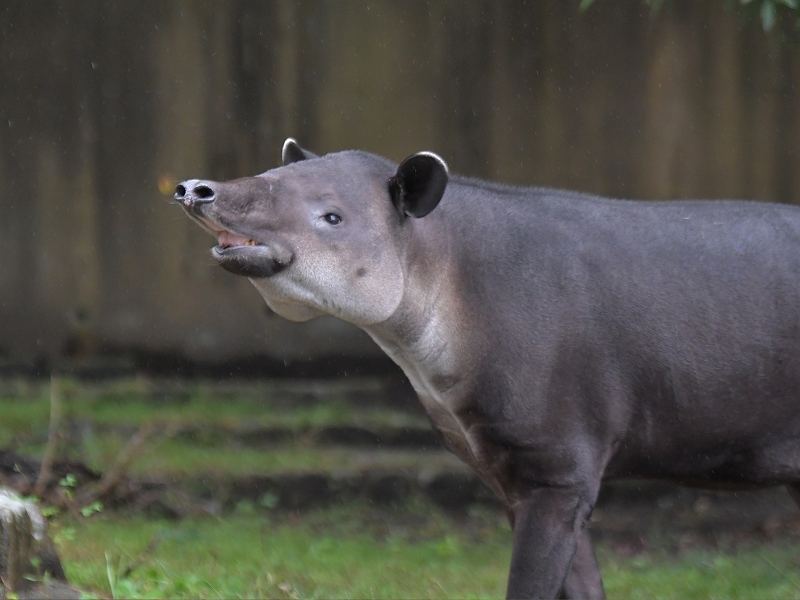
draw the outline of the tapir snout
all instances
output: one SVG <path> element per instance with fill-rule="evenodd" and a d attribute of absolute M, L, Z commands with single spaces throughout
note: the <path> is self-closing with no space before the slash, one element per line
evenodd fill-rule
<path fill-rule="evenodd" d="M 248 232 L 249 227 L 238 223 L 234 225 L 232 216 L 239 215 L 244 208 L 268 200 L 269 182 L 265 185 L 261 178 L 252 177 L 230 182 L 219 182 L 193 179 L 182 182 L 176 186 L 174 198 L 187 212 L 218 238 L 218 245 L 211 249 L 212 256 L 220 265 L 231 273 L 252 278 L 264 278 L 272 276 L 286 268 L 292 262 L 293 254 L 286 244 L 275 238 L 267 239 L 263 237 L 263 228 L 256 232 Z M 218 198 L 220 203 L 214 204 Z"/>

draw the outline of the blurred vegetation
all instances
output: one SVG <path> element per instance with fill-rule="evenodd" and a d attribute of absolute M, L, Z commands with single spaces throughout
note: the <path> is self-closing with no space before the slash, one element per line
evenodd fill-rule
<path fill-rule="evenodd" d="M 72 380 L 63 380 L 64 402 L 57 457 L 78 460 L 101 473 L 107 471 L 137 428 L 154 424 L 158 433 L 143 448 L 130 470 L 133 475 L 177 476 L 210 473 L 228 476 L 298 470 L 358 468 L 376 460 L 389 467 L 401 467 L 420 462 L 419 452 L 364 453 L 348 449 L 322 449 L 314 446 L 313 436 L 320 428 L 347 425 L 370 429 L 391 428 L 429 428 L 428 421 L 422 415 L 377 404 L 365 407 L 353 405 L 342 392 L 326 395 L 325 401 L 297 405 L 278 390 L 266 397 L 248 394 L 247 389 L 225 395 L 197 381 L 181 393 L 152 397 L 135 381 L 122 380 L 93 393 Z M 50 400 L 43 390 L 36 389 L 23 393 L 0 392 L 0 447 L 10 447 L 26 455 L 41 458 L 53 436 L 48 432 Z M 247 436 L 260 431 L 290 437 L 278 443 L 246 442 Z M 433 451 L 432 455 L 444 454 L 445 465 L 458 464 L 451 455 Z M 430 464 L 438 464 L 443 461 L 428 457 Z"/>
<path fill-rule="evenodd" d="M 759 18 L 765 32 L 772 32 L 782 21 L 793 27 L 794 31 L 800 31 L 800 0 L 722 0 L 727 10 L 743 9 L 747 18 Z M 652 10 L 656 11 L 673 0 L 643 0 Z M 580 5 L 581 10 L 585 10 L 595 3 L 595 0 L 581 0 Z"/>

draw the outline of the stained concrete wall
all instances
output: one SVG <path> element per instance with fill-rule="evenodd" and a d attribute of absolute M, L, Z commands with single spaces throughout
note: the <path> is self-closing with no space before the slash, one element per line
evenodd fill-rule
<path fill-rule="evenodd" d="M 287 361 L 304 357 L 379 355 L 365 334 L 329 318 L 298 326 L 270 314 L 248 282 L 215 268 L 206 254 L 212 241 L 167 201 L 173 183 L 189 176 L 222 179 L 263 171 L 277 164 L 282 140 L 291 134 L 317 153 L 358 147 L 399 160 L 420 148 L 438 151 L 457 172 L 512 183 L 567 187 L 628 198 L 743 197 L 784 202 L 800 201 L 799 51 L 777 47 L 758 27 L 722 10 L 722 2 L 677 1 L 653 18 L 640 0 L 600 0 L 585 15 L 577 11 L 578 0 L 505 1 L 255 0 L 0 1 L 0 231 L 4 244 L 0 283 L 0 352 L 6 364 L 51 364 L 69 357 L 75 362 L 133 350 L 214 363 L 257 355 Z"/>

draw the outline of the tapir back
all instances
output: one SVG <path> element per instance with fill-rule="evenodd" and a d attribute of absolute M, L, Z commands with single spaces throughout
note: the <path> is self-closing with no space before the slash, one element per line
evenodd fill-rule
<path fill-rule="evenodd" d="M 554 190 L 505 188 L 455 180 L 441 204 L 439 217 L 450 229 L 464 283 L 462 293 L 470 299 L 481 322 L 486 365 L 504 364 L 502 377 L 486 372 L 486 386 L 507 388 L 515 400 L 484 407 L 498 419 L 515 424 L 506 435 L 523 435 L 526 419 L 536 429 L 556 411 L 555 427 L 585 421 L 588 413 L 595 415 L 605 438 L 616 438 L 620 448 L 605 473 L 708 479 L 709 466 L 716 466 L 719 479 L 762 480 L 765 475 L 728 467 L 729 459 L 765 436 L 790 437 L 800 432 L 800 209 L 791 206 L 725 201 L 649 202 L 616 201 Z M 564 385 L 575 388 L 565 395 Z"/>

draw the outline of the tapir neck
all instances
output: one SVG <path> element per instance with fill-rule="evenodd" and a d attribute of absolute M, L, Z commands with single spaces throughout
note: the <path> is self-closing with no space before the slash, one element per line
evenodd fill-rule
<path fill-rule="evenodd" d="M 470 338 L 469 309 L 459 291 L 459 282 L 455 262 L 450 260 L 447 230 L 435 230 L 436 222 L 432 221 L 418 231 L 419 238 L 415 240 L 413 253 L 406 256 L 406 273 L 404 297 L 396 312 L 385 322 L 364 328 L 382 349 L 402 368 L 414 387 L 424 407 L 450 446 L 462 459 L 475 466 L 478 459 L 476 446 L 472 442 L 468 424 L 461 417 L 468 402 L 474 383 L 470 378 L 476 371 L 474 344 Z"/>
<path fill-rule="evenodd" d="M 404 257 L 404 288 L 403 297 L 397 309 L 389 319 L 377 325 L 365 327 L 366 332 L 405 370 L 415 387 L 419 378 L 425 379 L 425 385 L 416 390 L 421 394 L 438 395 L 446 393 L 456 384 L 457 373 L 464 373 L 464 356 L 461 342 L 463 326 L 463 305 L 457 289 L 457 278 L 450 252 L 449 236 L 444 224 L 433 219 L 427 222 L 423 219 L 409 224 L 415 226 L 412 232 L 413 238 Z"/>

